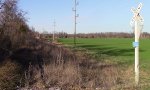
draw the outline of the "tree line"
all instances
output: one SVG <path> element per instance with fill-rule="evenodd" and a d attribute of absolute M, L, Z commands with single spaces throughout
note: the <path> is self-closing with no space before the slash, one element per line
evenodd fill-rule
<path fill-rule="evenodd" d="M 80 33 L 76 34 L 76 37 L 79 38 L 134 38 L 134 33 L 119 32 L 102 32 L 98 33 Z M 69 34 L 65 32 L 59 32 L 55 33 L 55 38 L 73 38 L 74 36 L 74 34 Z M 47 38 L 52 38 L 53 34 L 51 33 L 42 33 L 41 36 Z M 144 32 L 141 34 L 141 38 L 150 38 L 150 33 L 146 32 Z"/>

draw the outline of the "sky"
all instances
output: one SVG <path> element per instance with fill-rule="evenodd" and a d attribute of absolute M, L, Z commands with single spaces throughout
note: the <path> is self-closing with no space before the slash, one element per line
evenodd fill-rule
<path fill-rule="evenodd" d="M 150 18 L 150 0 L 76 0 L 80 3 L 77 7 L 77 14 L 78 12 L 79 16 L 77 19 L 77 33 L 89 33 L 108 32 L 129 32 L 127 33 L 133 32 L 133 31 L 129 23 L 130 23 L 131 18 L 133 17 L 133 13 L 131 12 L 131 8 L 133 7 L 137 7 L 140 2 L 143 3 L 143 7 L 141 13 L 141 14 L 144 18 L 144 25 L 143 32 L 150 32 L 150 24 L 149 26 Z M 56 32 L 61 32 L 74 33 L 74 11 L 73 13 L 72 9 L 74 6 L 74 0 L 19 0 L 19 5 L 18 5 L 23 11 L 27 12 L 26 16 L 28 20 L 27 24 L 28 23 L 30 27 L 34 27 L 36 31 L 41 32 L 46 31 L 51 33 L 54 29 L 53 22 L 56 21 Z"/>

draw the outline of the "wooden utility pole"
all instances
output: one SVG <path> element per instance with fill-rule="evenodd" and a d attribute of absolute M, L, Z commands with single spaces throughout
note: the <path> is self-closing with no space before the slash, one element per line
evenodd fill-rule
<path fill-rule="evenodd" d="M 142 3 L 140 3 L 137 9 L 133 8 L 130 10 L 132 11 L 134 15 L 130 24 L 131 24 L 134 30 L 135 38 L 135 42 L 133 42 L 133 46 L 135 47 L 135 85 L 138 86 L 139 82 L 139 40 L 140 36 L 143 26 L 144 21 L 141 15 L 140 14 L 141 9 L 142 7 Z"/>
<path fill-rule="evenodd" d="M 79 15 L 77 13 L 77 7 L 79 3 L 78 4 L 77 0 L 73 0 L 75 1 L 74 4 L 74 9 L 73 7 L 74 15 L 74 45 L 76 48 L 76 30 L 77 22 L 77 18 Z"/>
<path fill-rule="evenodd" d="M 53 43 L 55 40 L 55 34 L 56 22 L 54 18 L 53 26 L 53 30 L 54 28 L 53 33 Z"/>

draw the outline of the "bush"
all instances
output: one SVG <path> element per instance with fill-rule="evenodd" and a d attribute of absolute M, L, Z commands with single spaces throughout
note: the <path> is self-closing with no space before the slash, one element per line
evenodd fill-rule
<path fill-rule="evenodd" d="M 0 67 L 0 90 L 16 90 L 16 87 L 21 83 L 20 79 L 21 79 L 20 67 L 17 63 L 13 62 L 12 62 L 9 60 L 4 60 L 6 61 L 2 63 Z"/>

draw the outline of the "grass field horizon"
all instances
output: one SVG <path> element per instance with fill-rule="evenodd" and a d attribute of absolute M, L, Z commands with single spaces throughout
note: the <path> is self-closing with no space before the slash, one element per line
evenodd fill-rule
<path fill-rule="evenodd" d="M 117 60 L 118 63 L 123 63 L 129 65 L 127 64 L 133 65 L 134 63 L 134 47 L 132 45 L 133 40 L 134 42 L 134 38 L 77 38 L 77 48 L 80 48 L 88 50 L 91 53 L 93 53 L 93 55 L 97 55 L 97 57 L 99 57 L 103 55 L 107 57 L 119 59 L 119 61 Z M 140 68 L 148 70 L 149 67 L 150 69 L 150 64 L 149 66 L 150 60 L 149 60 L 150 58 L 150 47 L 149 49 L 150 43 L 150 39 L 141 39 L 140 42 Z M 65 45 L 72 47 L 74 45 L 73 38 L 65 38 L 63 39 L 59 39 L 58 41 Z"/>

